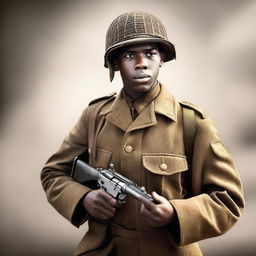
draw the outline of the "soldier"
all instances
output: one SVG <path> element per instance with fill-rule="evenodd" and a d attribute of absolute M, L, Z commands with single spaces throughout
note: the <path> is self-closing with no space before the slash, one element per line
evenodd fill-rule
<path fill-rule="evenodd" d="M 230 155 L 222 143 L 212 121 L 203 110 L 191 104 L 178 102 L 158 80 L 159 70 L 163 63 L 175 59 L 176 55 L 174 45 L 169 41 L 164 25 L 156 16 L 140 11 L 133 11 L 119 16 L 112 23 L 107 32 L 106 40 L 105 67 L 109 68 L 111 82 L 116 71 L 120 71 L 123 87 L 119 95 L 100 98 L 92 101 L 82 114 L 80 119 L 56 153 L 48 160 L 41 173 L 42 183 L 49 201 L 56 209 L 61 214 L 77 227 L 88 221 L 89 229 L 77 248 L 74 255 L 137 255 L 145 256 L 162 255 L 202 255 L 197 242 L 200 240 L 220 235 L 229 230 L 240 217 L 244 204 L 241 181 Z M 108 168 L 109 164 L 113 163 L 117 171 L 145 188 L 153 197 L 154 203 L 148 201 L 143 198 L 139 201 L 129 197 L 121 207 L 117 201 L 104 191 L 100 189 L 93 190 L 74 181 L 70 176 L 72 162 L 75 156 L 87 156 L 90 160 L 90 164 L 95 167 Z M 90 125 L 95 119 L 96 125 L 92 133 Z M 189 132 L 185 128 L 190 127 Z"/>

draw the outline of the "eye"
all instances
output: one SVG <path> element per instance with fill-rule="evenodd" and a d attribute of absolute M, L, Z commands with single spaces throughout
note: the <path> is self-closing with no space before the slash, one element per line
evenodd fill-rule
<path fill-rule="evenodd" d="M 131 59 L 135 57 L 136 56 L 132 53 L 128 53 L 124 54 L 124 57 L 128 59 Z"/>
<path fill-rule="evenodd" d="M 153 51 L 150 51 L 146 53 L 145 56 L 148 57 L 152 57 L 157 54 Z"/>

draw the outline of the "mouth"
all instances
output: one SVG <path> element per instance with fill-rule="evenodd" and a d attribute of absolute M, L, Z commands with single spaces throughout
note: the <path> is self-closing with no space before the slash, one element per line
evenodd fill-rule
<path fill-rule="evenodd" d="M 150 76 L 146 74 L 140 74 L 135 76 L 134 75 L 133 79 L 141 79 L 150 78 Z"/>

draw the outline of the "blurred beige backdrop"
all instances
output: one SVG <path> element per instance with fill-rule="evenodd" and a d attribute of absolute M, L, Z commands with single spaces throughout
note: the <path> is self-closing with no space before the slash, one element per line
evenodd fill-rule
<path fill-rule="evenodd" d="M 63 218 L 47 203 L 40 181 L 40 171 L 48 157 L 57 150 L 61 142 L 78 118 L 84 108 L 90 100 L 114 91 L 119 91 L 122 85 L 119 76 L 110 84 L 107 71 L 103 66 L 105 33 L 111 21 L 121 13 L 132 10 L 144 10 L 159 16 L 166 26 L 170 40 L 176 45 L 177 60 L 164 65 L 160 74 L 160 79 L 179 100 L 190 101 L 204 108 L 215 121 L 222 138 L 234 157 L 243 181 L 246 200 L 246 208 L 241 219 L 233 229 L 222 237 L 211 239 L 200 243 L 205 255 L 213 256 L 220 255 L 256 255 L 255 236 L 255 192 L 256 125 L 255 104 L 256 88 L 256 0 L 174 0 L 84 1 L 66 1 L 62 0 L 42 1 L 10 0 L 1 2 L 1 21 L 0 46 L 1 51 L 0 116 L 0 144 L 1 182 L 0 191 L 1 221 L 0 236 L 1 240 L 0 255 L 29 256 L 69 256 L 86 231 L 86 225 L 78 229 L 74 227 Z"/>

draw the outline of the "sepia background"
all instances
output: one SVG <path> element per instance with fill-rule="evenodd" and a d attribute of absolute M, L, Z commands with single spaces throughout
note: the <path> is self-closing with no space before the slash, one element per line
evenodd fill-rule
<path fill-rule="evenodd" d="M 159 80 L 165 84 L 178 100 L 190 101 L 204 108 L 215 122 L 223 140 L 232 154 L 242 177 L 246 202 L 246 207 L 241 218 L 231 231 L 223 236 L 200 242 L 205 256 L 224 256 L 256 255 L 255 237 L 256 157 L 256 31 L 256 1 L 250 0 L 147 0 L 70 1 L 60 0 L 44 1 L 10 0 L 1 2 L 0 55 L 1 53 L 0 94 L 0 160 L 1 164 L 0 183 L 0 204 L 1 210 L 0 237 L 1 241 L 0 254 L 5 256 L 66 256 L 70 255 L 86 231 L 86 224 L 78 229 L 74 227 L 63 218 L 48 204 L 40 182 L 40 171 L 50 155 L 55 152 L 90 100 L 114 91 L 119 91 L 122 85 L 119 74 L 111 84 L 108 78 L 108 70 L 103 67 L 104 43 L 106 31 L 111 21 L 120 14 L 133 10 L 142 10 L 147 11 L 161 18 L 166 27 L 171 41 L 175 44 L 177 52 L 177 60 L 164 65 L 160 72 Z"/>

